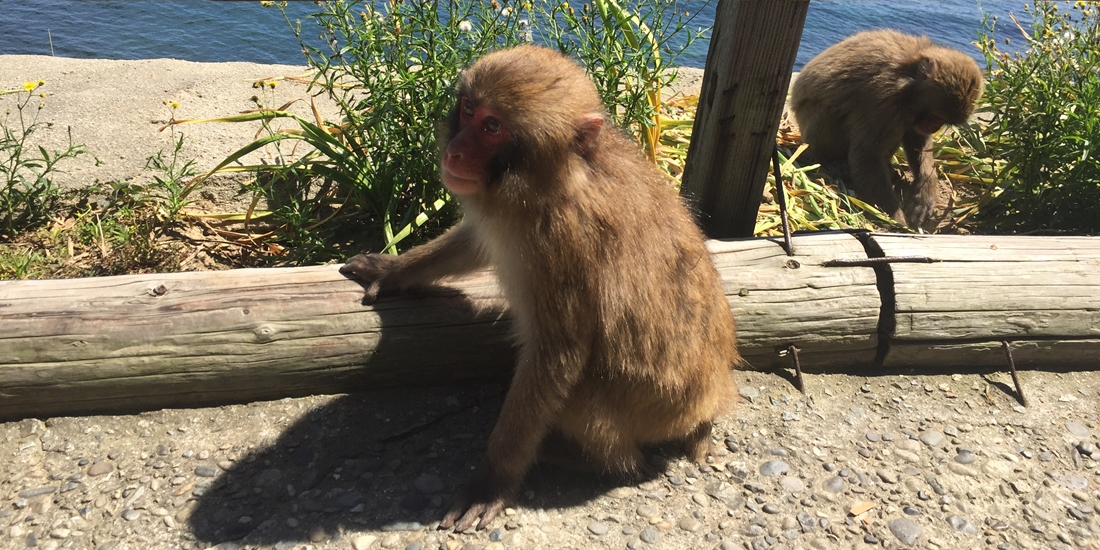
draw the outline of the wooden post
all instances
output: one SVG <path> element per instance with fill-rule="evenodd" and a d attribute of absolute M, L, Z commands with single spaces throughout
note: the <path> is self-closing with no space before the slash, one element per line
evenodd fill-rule
<path fill-rule="evenodd" d="M 681 192 L 700 213 L 700 224 L 711 238 L 752 237 L 778 127 L 786 97 L 809 3 L 805 0 L 721 0 L 717 7 L 701 94 L 682 184 Z"/>

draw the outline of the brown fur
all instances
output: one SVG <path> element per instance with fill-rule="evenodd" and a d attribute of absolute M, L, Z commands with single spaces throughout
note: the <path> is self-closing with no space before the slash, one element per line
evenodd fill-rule
<path fill-rule="evenodd" d="M 528 45 L 487 55 L 463 74 L 459 94 L 501 118 L 512 138 L 490 162 L 483 192 L 460 198 L 467 218 L 446 234 L 399 257 L 361 255 L 349 260 L 342 271 L 368 282 L 368 298 L 380 290 L 409 288 L 485 266 L 494 266 L 514 317 L 520 359 L 481 466 L 442 524 L 464 530 L 479 520 L 483 529 L 515 493 L 548 434 L 555 432 L 580 445 L 585 461 L 606 472 L 631 473 L 643 466 L 639 445 L 680 440 L 693 460 L 703 460 L 710 445 L 711 422 L 731 407 L 736 391 L 730 369 L 737 361 L 734 323 L 715 267 L 692 218 L 662 174 L 607 120 L 594 86 L 577 64 L 553 51 Z M 457 107 L 440 141 L 446 155 L 460 128 Z"/>
<path fill-rule="evenodd" d="M 896 220 L 915 228 L 923 226 L 935 207 L 938 182 L 931 151 L 931 134 L 943 124 L 958 125 L 967 121 L 983 88 L 982 73 L 973 59 L 959 51 L 933 44 L 927 37 L 917 37 L 890 30 L 878 30 L 858 33 L 826 49 L 806 64 L 793 86 L 791 106 L 801 130 L 803 142 L 809 143 L 808 158 L 820 162 L 848 160 L 853 188 Z M 892 184 L 891 157 L 902 144 L 912 173 L 912 183 L 899 185 L 900 199 Z"/>

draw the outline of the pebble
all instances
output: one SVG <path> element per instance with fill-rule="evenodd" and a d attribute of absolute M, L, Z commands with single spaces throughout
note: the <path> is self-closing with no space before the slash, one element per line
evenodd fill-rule
<path fill-rule="evenodd" d="M 884 483 L 891 484 L 896 484 L 899 480 L 898 475 L 888 470 L 882 469 L 876 470 L 876 474 Z"/>
<path fill-rule="evenodd" d="M 942 444 L 945 438 L 944 434 L 942 432 L 934 430 L 928 430 L 920 433 L 918 437 L 919 441 L 932 448 L 937 447 Z"/>
<path fill-rule="evenodd" d="M 787 474 L 791 469 L 787 462 L 780 460 L 771 460 L 762 464 L 759 469 L 761 475 L 768 477 L 774 477 Z"/>
<path fill-rule="evenodd" d="M 140 516 L 140 512 L 131 508 L 126 508 L 121 514 L 122 518 L 128 521 L 133 521 L 137 520 Z"/>
<path fill-rule="evenodd" d="M 114 466 L 111 462 L 105 461 L 101 461 L 91 465 L 87 471 L 87 475 L 94 477 L 106 474 L 114 471 Z"/>
<path fill-rule="evenodd" d="M 199 477 L 214 477 L 218 471 L 214 467 L 206 465 L 197 466 L 194 470 L 194 474 Z"/>
<path fill-rule="evenodd" d="M 592 521 L 594 522 L 589 523 L 587 527 L 588 531 L 597 536 L 602 536 L 607 534 L 609 530 L 608 525 L 604 523 L 596 521 Z"/>
<path fill-rule="evenodd" d="M 778 514 L 780 511 L 779 507 L 773 504 L 769 503 L 762 506 L 762 511 L 769 514 Z"/>
<path fill-rule="evenodd" d="M 1089 429 L 1084 425 L 1075 421 L 1067 421 L 1065 424 L 1066 429 L 1074 436 L 1080 438 L 1085 438 L 1089 437 L 1090 433 Z"/>
<path fill-rule="evenodd" d="M 656 507 L 649 505 L 641 505 L 636 509 L 636 513 L 641 517 L 647 519 L 657 516 L 659 512 Z"/>
<path fill-rule="evenodd" d="M 639 538 L 644 542 L 649 544 L 653 544 L 657 542 L 660 536 L 659 532 L 653 526 L 649 526 L 642 530 L 639 534 Z"/>
<path fill-rule="evenodd" d="M 804 533 L 808 533 L 814 530 L 817 525 L 816 520 L 806 512 L 802 511 L 797 514 L 796 518 L 799 526 Z"/>
<path fill-rule="evenodd" d="M 976 455 L 972 452 L 960 452 L 953 458 L 956 463 L 967 465 L 965 464 L 971 464 L 977 460 Z"/>
<path fill-rule="evenodd" d="M 805 489 L 805 485 L 803 481 L 797 477 L 791 476 L 785 476 L 779 480 L 779 484 L 784 490 L 790 493 L 800 493 Z"/>
<path fill-rule="evenodd" d="M 840 477 L 834 476 L 825 480 L 822 485 L 823 489 L 832 493 L 840 493 L 846 488 L 846 482 Z"/>
<path fill-rule="evenodd" d="M 871 442 L 879 442 L 881 439 L 881 435 L 875 432 L 868 432 L 864 435 L 866 439 Z"/>
<path fill-rule="evenodd" d="M 954 529 L 965 534 L 975 534 L 979 531 L 977 527 L 961 516 L 957 514 L 951 514 L 946 519 L 953 529 Z"/>
<path fill-rule="evenodd" d="M 18 496 L 25 499 L 33 498 L 42 495 L 54 493 L 59 488 L 56 486 L 45 486 L 32 489 L 23 490 L 19 492 Z"/>
<path fill-rule="evenodd" d="M 910 546 L 914 545 L 922 533 L 922 529 L 919 524 L 906 518 L 899 518 L 888 521 L 887 525 L 892 534 L 904 544 Z"/>
<path fill-rule="evenodd" d="M 703 524 L 698 520 L 692 517 L 686 517 L 679 520 L 677 524 L 680 529 L 693 533 L 698 532 L 703 528 Z"/>

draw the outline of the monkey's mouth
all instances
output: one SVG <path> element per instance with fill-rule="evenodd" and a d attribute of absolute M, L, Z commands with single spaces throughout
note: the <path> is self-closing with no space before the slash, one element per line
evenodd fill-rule
<path fill-rule="evenodd" d="M 918 120 L 914 126 L 917 131 L 927 135 L 934 134 L 945 124 L 944 120 L 934 115 L 927 115 Z"/>
<path fill-rule="evenodd" d="M 480 180 L 472 178 L 461 177 L 452 173 L 445 167 L 443 167 L 441 179 L 445 187 L 453 194 L 460 197 L 472 195 L 478 192 L 483 186 Z"/>

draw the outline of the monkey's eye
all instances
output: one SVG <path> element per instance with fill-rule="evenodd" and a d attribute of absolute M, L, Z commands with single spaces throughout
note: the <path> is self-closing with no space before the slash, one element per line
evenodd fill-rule
<path fill-rule="evenodd" d="M 463 96 L 461 100 L 462 110 L 463 114 L 468 117 L 473 117 L 475 113 L 475 110 L 469 101 L 467 97 Z"/>
<path fill-rule="evenodd" d="M 486 131 L 492 134 L 497 134 L 500 132 L 502 124 L 499 120 L 493 117 L 486 117 L 484 120 L 484 127 Z"/>

